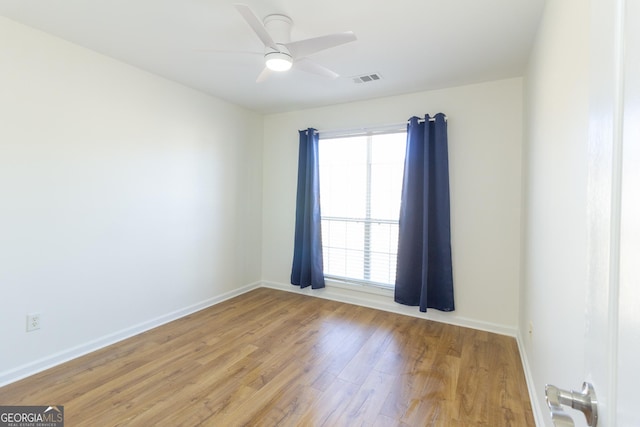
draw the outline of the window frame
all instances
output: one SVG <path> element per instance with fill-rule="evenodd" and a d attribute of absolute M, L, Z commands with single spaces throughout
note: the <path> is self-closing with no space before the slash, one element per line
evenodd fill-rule
<path fill-rule="evenodd" d="M 403 135 L 403 154 L 406 149 L 406 125 L 394 125 L 373 129 L 363 129 L 356 131 L 335 131 L 330 133 L 320 132 L 319 137 L 320 149 L 322 153 L 322 140 L 367 137 L 366 164 L 366 205 L 364 218 L 355 218 L 336 216 L 325 216 L 322 212 L 322 200 L 321 204 L 321 221 L 324 227 L 327 221 L 359 222 L 364 224 L 363 257 L 363 278 L 370 274 L 371 254 L 377 252 L 371 249 L 371 227 L 375 224 L 390 224 L 395 226 L 397 231 L 399 224 L 399 214 L 397 220 L 389 219 L 375 218 L 371 216 L 372 167 L 373 139 L 376 136 L 391 134 Z M 333 274 L 325 272 L 324 277 L 331 282 L 351 288 L 355 285 L 379 290 L 374 293 L 394 291 L 395 286 L 395 277 L 389 279 L 393 283 L 387 283 L 371 280 L 371 276 L 363 279 Z M 323 240 L 323 254 L 326 253 L 325 244 Z M 401 165 L 404 167 L 404 153 Z M 395 248 L 396 261 L 397 263 L 397 248 Z"/>

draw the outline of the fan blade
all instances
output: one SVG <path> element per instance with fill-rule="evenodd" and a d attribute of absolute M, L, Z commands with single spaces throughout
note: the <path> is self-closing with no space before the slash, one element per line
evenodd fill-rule
<path fill-rule="evenodd" d="M 348 32 L 338 33 L 287 43 L 285 45 L 294 57 L 305 57 L 320 51 L 357 40 L 357 38 L 353 32 L 349 31 Z"/>
<path fill-rule="evenodd" d="M 317 63 L 306 58 L 301 59 L 296 61 L 293 66 L 299 70 L 329 78 L 331 79 L 335 79 L 339 77 L 339 75 L 333 71 Z"/>
<path fill-rule="evenodd" d="M 250 7 L 244 4 L 236 3 L 234 5 L 238 11 L 264 44 L 264 45 L 273 49 L 279 51 L 278 47 L 270 35 L 265 28 L 263 24 L 260 20 L 251 9 Z"/>
<path fill-rule="evenodd" d="M 256 83 L 261 83 L 268 79 L 271 75 L 273 72 L 269 69 L 265 67 L 256 80 Z"/>

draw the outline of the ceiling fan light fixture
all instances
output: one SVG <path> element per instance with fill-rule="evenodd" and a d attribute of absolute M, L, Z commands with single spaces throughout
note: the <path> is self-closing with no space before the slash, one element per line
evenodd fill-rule
<path fill-rule="evenodd" d="M 265 64 L 268 69 L 279 72 L 286 71 L 291 69 L 293 62 L 291 56 L 285 53 L 281 52 L 270 52 L 265 55 Z"/>

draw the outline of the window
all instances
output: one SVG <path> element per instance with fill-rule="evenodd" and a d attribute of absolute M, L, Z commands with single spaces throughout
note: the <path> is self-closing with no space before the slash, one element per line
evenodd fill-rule
<path fill-rule="evenodd" d="M 395 281 L 398 238 L 398 226 L 406 141 L 406 130 L 390 133 L 324 138 L 320 134 L 319 153 L 320 197 L 322 220 L 323 253 L 325 277 L 353 282 L 359 282 L 389 287 L 393 287 Z"/>

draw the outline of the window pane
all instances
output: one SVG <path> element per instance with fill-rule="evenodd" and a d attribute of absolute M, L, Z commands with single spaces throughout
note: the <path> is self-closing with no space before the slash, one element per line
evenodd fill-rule
<path fill-rule="evenodd" d="M 372 258 L 370 276 L 370 280 L 374 282 L 391 284 L 395 282 L 396 264 L 396 258 L 395 254 L 391 255 L 387 253 L 382 253 L 372 252 L 371 256 Z"/>
<path fill-rule="evenodd" d="M 362 250 L 347 250 L 347 267 L 345 277 L 361 280 L 365 279 L 363 274 L 364 270 L 364 254 Z"/>
<path fill-rule="evenodd" d="M 406 140 L 406 132 L 401 133 L 385 134 L 372 136 L 373 149 L 372 156 L 372 161 L 375 163 L 381 163 L 398 164 L 403 165 L 405 156 Z"/>
<path fill-rule="evenodd" d="M 395 253 L 397 252 L 398 230 L 398 223 L 394 224 L 372 224 L 370 230 L 371 237 L 370 238 L 370 249 L 373 251 Z"/>
<path fill-rule="evenodd" d="M 365 232 L 365 228 L 364 223 L 347 222 L 346 225 L 346 248 L 358 251 L 364 251 Z"/>
<path fill-rule="evenodd" d="M 339 248 L 329 248 L 325 247 L 323 251 L 324 265 L 325 271 L 330 272 L 334 275 L 339 276 L 346 276 L 346 250 Z"/>
<path fill-rule="evenodd" d="M 371 280 L 383 283 L 394 283 L 395 278 L 397 251 L 398 228 L 398 224 L 371 224 Z"/>
<path fill-rule="evenodd" d="M 367 137 L 357 137 L 355 138 L 342 138 L 323 140 L 319 147 L 320 181 L 321 197 L 322 216 L 356 218 L 364 218 L 366 206 Z"/>
<path fill-rule="evenodd" d="M 398 219 L 403 175 L 406 139 L 406 133 L 399 134 L 389 134 L 373 136 L 372 142 L 371 184 L 372 188 L 371 205 L 371 217 L 381 219 Z"/>

